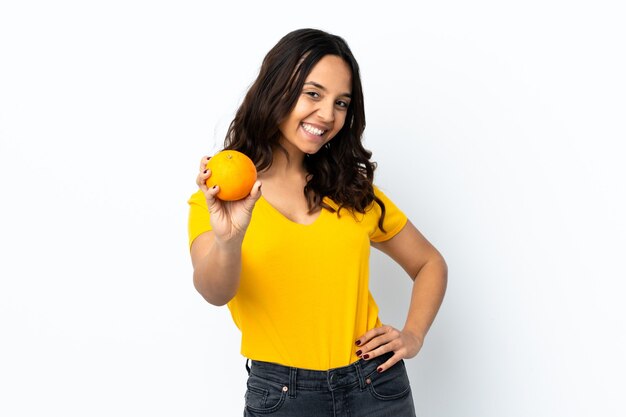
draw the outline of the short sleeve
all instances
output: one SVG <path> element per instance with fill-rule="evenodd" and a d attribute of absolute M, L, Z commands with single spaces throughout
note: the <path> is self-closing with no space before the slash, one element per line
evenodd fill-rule
<path fill-rule="evenodd" d="M 189 207 L 188 230 L 189 245 L 190 249 L 194 240 L 202 233 L 212 230 L 210 222 L 210 216 L 205 197 L 200 189 L 196 193 L 192 194 L 188 201 Z"/>
<path fill-rule="evenodd" d="M 400 232 L 406 224 L 408 220 L 407 216 L 381 191 L 378 187 L 374 186 L 374 194 L 384 203 L 385 209 L 385 216 L 383 222 L 384 232 L 377 226 L 370 235 L 370 240 L 374 242 L 382 242 L 390 239 Z M 381 210 L 377 203 L 373 202 L 375 209 L 373 211 L 380 217 Z"/>

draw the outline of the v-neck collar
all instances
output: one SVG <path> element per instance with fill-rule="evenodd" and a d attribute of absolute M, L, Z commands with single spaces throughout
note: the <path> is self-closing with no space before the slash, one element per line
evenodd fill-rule
<path fill-rule="evenodd" d="M 274 212 L 274 213 L 285 221 L 294 225 L 305 227 L 309 227 L 313 226 L 319 222 L 322 216 L 324 211 L 327 211 L 323 208 L 320 209 L 316 216 L 311 223 L 306 224 L 297 222 L 291 219 L 286 216 L 279 210 L 275 207 L 262 195 L 261 196 L 258 201 L 262 201 L 265 205 L 269 207 L 270 210 Z"/>

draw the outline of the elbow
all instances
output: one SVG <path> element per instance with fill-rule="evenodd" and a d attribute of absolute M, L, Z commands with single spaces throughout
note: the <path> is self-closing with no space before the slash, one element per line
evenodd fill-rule
<path fill-rule="evenodd" d="M 446 281 L 447 281 L 448 273 L 448 265 L 444 258 L 440 254 L 439 258 L 440 258 L 438 261 L 440 265 L 441 271 L 442 269 L 442 274 Z"/>
<path fill-rule="evenodd" d="M 443 297 L 447 290 L 448 282 L 448 266 L 444 258 L 440 254 L 438 258 L 435 262 L 437 266 L 438 272 L 440 279 L 440 290 Z"/>
<path fill-rule="evenodd" d="M 205 296 L 203 293 L 203 298 L 210 304 L 214 306 L 220 307 L 226 305 L 233 298 L 221 298 L 211 297 Z"/>
<path fill-rule="evenodd" d="M 210 304 L 218 307 L 226 305 L 235 295 L 236 292 L 231 292 L 233 293 L 217 290 L 219 289 L 211 288 L 205 283 L 203 283 L 194 276 L 194 286 L 197 292 Z"/>
<path fill-rule="evenodd" d="M 423 272 L 433 277 L 438 277 L 445 289 L 447 285 L 448 275 L 448 267 L 447 263 L 441 254 L 437 253 L 436 256 L 431 257 L 429 260 L 418 268 L 416 273 L 412 275 L 414 282 Z"/>
<path fill-rule="evenodd" d="M 447 263 L 441 254 L 439 254 L 431 261 L 432 263 L 439 272 L 439 274 L 442 278 L 444 282 L 447 282 L 448 272 L 448 267 Z"/>

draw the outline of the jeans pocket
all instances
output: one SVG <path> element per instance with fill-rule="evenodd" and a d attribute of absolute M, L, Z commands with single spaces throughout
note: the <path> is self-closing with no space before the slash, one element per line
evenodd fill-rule
<path fill-rule="evenodd" d="M 385 401 L 386 400 L 393 400 L 405 397 L 411 392 L 410 385 L 404 362 L 400 361 L 392 367 L 381 374 L 374 372 L 367 377 L 370 382 L 368 386 L 369 391 L 374 398 Z"/>
<path fill-rule="evenodd" d="M 285 400 L 287 392 L 286 385 L 274 382 L 251 374 L 248 379 L 247 388 L 245 395 L 245 406 L 247 410 L 257 413 L 263 414 L 267 414 L 275 412 L 280 409 Z"/>

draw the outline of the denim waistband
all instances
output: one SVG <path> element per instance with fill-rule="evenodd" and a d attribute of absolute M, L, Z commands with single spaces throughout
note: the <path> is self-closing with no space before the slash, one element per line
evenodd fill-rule
<path fill-rule="evenodd" d="M 361 359 L 354 363 L 345 367 L 335 368 L 325 371 L 312 370 L 285 366 L 273 363 L 252 360 L 249 372 L 252 375 L 282 384 L 288 387 L 289 395 L 294 396 L 297 390 L 301 390 L 332 391 L 352 386 L 358 385 L 363 389 L 369 384 L 368 377 L 377 371 L 378 366 L 382 364 L 392 356 L 392 353 L 388 353 L 369 360 Z"/>

